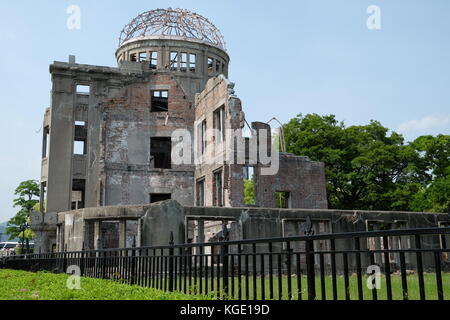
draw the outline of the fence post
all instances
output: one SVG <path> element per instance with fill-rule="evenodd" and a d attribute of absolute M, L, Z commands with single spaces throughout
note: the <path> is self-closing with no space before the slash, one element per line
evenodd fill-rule
<path fill-rule="evenodd" d="M 102 251 L 100 255 L 101 263 L 101 265 L 102 279 L 106 279 L 106 251 Z"/>
<path fill-rule="evenodd" d="M 131 262 L 130 260 L 131 266 L 131 277 L 130 281 L 131 285 L 134 285 L 136 281 L 135 277 L 136 273 L 136 263 L 135 259 L 136 255 L 136 240 L 134 237 L 134 239 L 131 251 Z"/>
<path fill-rule="evenodd" d="M 169 246 L 170 246 L 169 251 L 169 283 L 168 288 L 169 292 L 172 292 L 174 289 L 174 235 L 172 231 L 170 235 L 170 239 Z"/>
<path fill-rule="evenodd" d="M 306 256 L 307 272 L 308 294 L 308 299 L 310 300 L 314 300 L 316 299 L 315 278 L 315 269 L 314 244 L 313 240 L 306 240 Z"/>
<path fill-rule="evenodd" d="M 225 243 L 222 246 L 221 254 L 222 258 L 223 268 L 223 292 L 225 295 L 225 299 L 228 299 L 229 291 L 229 259 L 229 245 L 225 242 L 229 241 L 229 232 L 226 224 L 224 222 L 223 227 L 223 237 L 222 241 Z M 220 277 L 220 275 L 217 276 Z M 256 277 L 256 275 L 253 276 Z"/>

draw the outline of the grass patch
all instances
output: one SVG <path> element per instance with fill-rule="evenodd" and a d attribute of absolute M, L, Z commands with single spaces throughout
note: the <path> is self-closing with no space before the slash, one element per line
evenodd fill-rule
<path fill-rule="evenodd" d="M 199 278 L 196 284 L 193 278 L 188 291 L 191 295 L 177 292 L 169 293 L 154 289 L 128 285 L 108 280 L 81 278 L 81 290 L 71 290 L 67 288 L 68 275 L 62 274 L 55 274 L 43 272 L 35 273 L 7 270 L 0 270 L 0 300 L 212 300 L 216 299 L 216 293 L 212 292 L 208 296 L 199 294 Z M 426 300 L 438 300 L 436 278 L 435 274 L 424 274 Z M 418 275 L 411 275 L 407 277 L 408 287 L 408 297 L 411 301 L 420 299 Z M 394 300 L 403 300 L 401 277 L 396 275 L 391 276 L 393 296 Z M 265 289 L 265 299 L 270 300 L 270 282 L 267 277 L 263 279 L 256 278 L 257 300 L 261 300 L 261 290 L 263 280 Z M 242 299 L 254 300 L 253 277 L 249 277 L 248 298 L 246 295 L 245 278 L 243 277 L 240 282 L 242 293 Z M 357 277 L 352 275 L 349 279 L 349 292 L 351 300 L 358 300 Z M 450 274 L 444 272 L 442 276 L 444 299 L 450 299 Z M 338 300 L 346 300 L 344 277 L 338 275 L 337 282 Z M 326 299 L 330 301 L 333 297 L 331 277 L 326 277 L 325 282 Z M 381 290 L 377 290 L 378 300 L 387 300 L 386 280 L 383 276 Z M 281 295 L 284 300 L 288 299 L 288 280 L 284 276 L 281 281 Z M 304 300 L 308 299 L 307 284 L 307 277 L 301 277 L 301 293 Z M 366 276 L 363 280 L 363 294 L 365 300 L 372 300 L 372 291 L 366 287 Z M 297 279 L 294 275 L 291 279 L 293 299 L 298 300 Z M 273 300 L 279 300 L 279 284 L 278 277 L 274 277 L 273 282 L 274 293 Z M 320 278 L 316 277 L 316 294 L 317 300 L 322 300 L 322 295 Z M 228 296 L 230 300 L 237 299 L 239 290 L 239 280 L 234 277 L 234 296 Z M 202 279 L 202 287 L 205 291 L 206 280 Z M 217 290 L 217 279 L 214 279 L 214 289 Z M 231 290 L 233 278 L 229 278 L 229 285 Z M 208 279 L 208 288 L 211 289 L 211 279 Z M 219 284 L 221 289 L 223 284 L 220 279 Z M 177 283 L 182 282 L 177 277 Z"/>
<path fill-rule="evenodd" d="M 245 277 L 242 277 L 240 283 L 238 278 L 234 278 L 234 294 L 232 291 L 232 284 L 233 278 L 229 278 L 230 301 L 239 297 L 239 288 L 241 288 L 241 298 L 251 300 L 262 300 L 262 284 L 263 280 L 260 276 L 256 278 L 256 299 L 254 296 L 254 278 L 250 276 L 248 283 L 248 298 L 246 294 L 247 291 Z M 282 300 L 289 300 L 288 289 L 288 282 L 287 277 L 283 276 L 280 282 L 274 275 L 273 282 L 273 300 L 280 300 L 280 289 Z M 438 300 L 437 282 L 435 274 L 424 274 L 425 294 L 427 300 Z M 419 280 L 417 275 L 410 275 L 407 277 L 408 293 L 408 300 L 420 300 Z M 393 300 L 403 300 L 402 277 L 398 275 L 392 275 L 391 280 Z M 348 290 L 351 300 L 358 300 L 358 283 L 357 276 L 354 275 L 349 277 L 349 286 Z M 338 300 L 346 300 L 346 296 L 345 281 L 343 276 L 337 276 L 337 296 Z M 442 279 L 444 299 L 450 300 L 450 274 L 442 273 Z M 333 300 L 332 277 L 328 275 L 325 279 L 325 296 L 326 300 Z M 387 289 L 385 276 L 381 276 L 381 289 L 377 291 L 377 300 L 387 300 Z M 363 276 L 363 296 L 364 300 L 372 300 L 372 290 L 368 289 L 367 284 L 368 276 Z M 308 300 L 308 295 L 307 276 L 301 277 L 301 295 L 303 300 Z M 291 276 L 292 299 L 298 300 L 298 280 L 296 276 Z M 316 277 L 315 287 L 317 300 L 322 300 L 322 293 L 320 277 Z M 270 300 L 270 281 L 268 277 L 264 277 L 264 284 L 265 300 Z M 194 294 L 199 292 L 199 278 L 196 283 L 192 279 L 192 283 L 189 287 L 188 293 Z M 202 283 L 202 289 L 205 290 L 206 282 L 203 278 Z M 216 289 L 218 286 L 216 278 L 212 287 Z M 208 278 L 208 289 L 211 290 L 211 280 Z M 220 278 L 219 285 L 223 289 L 223 282 Z"/>
<path fill-rule="evenodd" d="M 8 270 L 0 270 L 0 300 L 211 300 L 212 297 L 187 295 L 179 293 L 167 293 L 153 289 L 127 285 L 105 280 L 86 278 L 81 279 L 81 290 L 71 290 L 67 288 L 67 284 L 68 276 L 64 274 L 55 274 L 42 272 L 36 273 Z"/>

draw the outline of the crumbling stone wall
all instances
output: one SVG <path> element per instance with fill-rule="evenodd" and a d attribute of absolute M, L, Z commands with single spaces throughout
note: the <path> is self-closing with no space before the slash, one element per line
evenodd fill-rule
<path fill-rule="evenodd" d="M 255 178 L 256 201 L 259 206 L 263 207 L 272 208 L 276 208 L 275 198 L 274 194 L 277 192 L 290 192 L 290 208 L 328 209 L 326 187 L 325 170 L 324 163 L 311 161 L 308 157 L 300 157 L 289 154 L 280 154 L 280 168 L 278 174 L 274 175 L 260 175 L 261 168 L 258 168 Z"/>
<path fill-rule="evenodd" d="M 154 168 L 154 161 L 151 157 L 150 142 L 153 137 L 171 137 L 173 132 L 178 129 L 188 130 L 193 135 L 194 114 L 193 105 L 187 98 L 185 93 L 179 84 L 170 73 L 157 73 L 125 86 L 115 96 L 108 99 L 103 108 L 104 115 L 101 128 L 102 132 L 103 174 L 102 178 L 106 187 L 105 204 L 112 205 L 144 204 L 150 202 L 150 194 L 172 194 L 172 198 L 185 205 L 193 204 L 194 170 L 194 165 L 172 165 L 171 169 L 160 169 Z M 151 112 L 151 94 L 152 90 L 167 90 L 169 97 L 168 112 Z"/>
<path fill-rule="evenodd" d="M 92 208 L 58 214 L 59 233 L 65 235 L 58 238 L 58 246 L 59 250 L 77 251 L 90 248 L 88 244 L 93 237 L 96 243 L 103 243 L 100 222 L 120 221 L 122 227 L 118 228 L 120 243 L 121 247 L 131 246 L 126 240 L 127 230 L 125 221 L 133 221 L 137 224 L 136 239 L 136 245 L 155 246 L 168 245 L 173 232 L 175 244 L 185 243 L 189 239 L 188 221 L 206 222 L 215 219 L 219 221 L 227 221 L 232 232 L 230 240 L 246 240 L 300 236 L 304 235 L 303 224 L 310 218 L 315 235 L 333 233 L 362 232 L 369 231 L 369 226 L 374 224 L 383 225 L 390 225 L 392 229 L 409 229 L 438 227 L 450 225 L 450 217 L 446 214 L 402 212 L 367 211 L 357 211 L 305 209 L 232 208 L 218 208 L 190 207 L 182 206 L 175 201 L 171 200 L 150 205 L 140 206 L 119 206 Z M 431 236 L 423 236 L 423 248 L 439 248 L 441 245 L 439 237 Z M 354 250 L 354 239 L 349 238 L 336 241 L 336 250 Z M 381 242 L 374 238 L 374 243 L 361 241 L 361 250 L 379 248 Z M 414 239 L 402 239 L 401 249 L 409 248 L 414 245 Z M 425 266 L 434 264 L 434 257 L 426 255 L 425 260 Z M 324 242 L 316 242 L 317 249 L 326 250 L 328 243 Z M 350 254 L 349 259 L 349 268 L 355 268 L 355 260 Z M 207 231 L 205 227 L 203 237 L 197 233 L 194 242 L 199 238 L 207 239 Z M 414 264 L 414 259 L 407 258 L 407 264 Z M 282 250 L 282 246 L 276 245 L 273 250 Z M 398 248 L 398 243 L 391 243 L 393 249 Z M 341 257 L 337 257 L 338 265 L 342 265 Z M 216 234 L 214 241 L 220 239 L 220 234 Z M 294 246 L 295 250 L 302 250 L 302 247 Z M 115 236 L 108 233 L 108 237 Z M 95 226 L 91 229 L 88 225 Z"/>
<path fill-rule="evenodd" d="M 213 206 L 214 173 L 222 169 L 222 177 L 224 200 L 223 206 L 228 207 L 237 207 L 242 206 L 244 202 L 243 187 L 243 164 L 233 164 L 226 161 L 230 156 L 232 150 L 228 149 L 226 138 L 220 143 L 216 142 L 219 138 L 213 135 L 208 135 L 206 139 L 206 151 L 202 156 L 200 148 L 200 131 L 199 127 L 203 121 L 206 121 L 206 127 L 208 131 L 214 129 L 214 114 L 219 108 L 224 108 L 224 130 L 242 130 L 244 116 L 240 99 L 234 95 L 234 84 L 230 83 L 225 77 L 221 76 L 216 78 L 210 79 L 207 83 L 204 91 L 196 96 L 195 101 L 195 113 L 196 119 L 195 142 L 199 161 L 196 167 L 195 177 L 195 181 L 204 180 L 205 186 L 205 191 L 204 206 Z M 214 160 L 218 158 L 223 160 L 220 161 Z"/>

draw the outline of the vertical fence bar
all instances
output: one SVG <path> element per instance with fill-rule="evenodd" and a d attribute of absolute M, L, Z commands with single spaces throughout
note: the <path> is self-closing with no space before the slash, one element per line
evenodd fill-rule
<path fill-rule="evenodd" d="M 199 293 L 202 294 L 203 294 L 203 271 L 204 253 L 204 247 L 202 246 L 200 246 L 199 249 L 200 260 L 199 265 L 199 280 L 200 278 L 199 287 Z"/>
<path fill-rule="evenodd" d="M 184 266 L 184 248 L 179 248 L 178 252 L 179 256 L 178 277 L 178 291 L 182 292 L 183 290 L 183 286 L 184 272 L 183 274 Z"/>
<path fill-rule="evenodd" d="M 377 289 L 375 285 L 373 285 L 372 292 L 372 298 L 374 301 L 378 300 Z M 372 250 L 370 253 L 370 263 L 371 265 L 375 265 L 375 254 Z"/>
<path fill-rule="evenodd" d="M 349 281 L 349 272 L 348 257 L 348 253 L 346 252 L 343 253 L 344 272 L 344 280 L 345 294 L 345 298 L 346 300 L 350 300 L 351 298 L 350 294 Z"/>
<path fill-rule="evenodd" d="M 355 243 L 356 259 L 357 276 L 358 288 L 358 297 L 360 301 L 364 300 L 363 291 L 362 271 L 361 260 L 361 251 L 360 238 L 356 238 L 354 239 Z"/>
<path fill-rule="evenodd" d="M 218 245 L 219 252 L 216 256 L 217 260 L 216 271 L 216 281 L 217 298 L 220 299 L 222 298 L 221 283 L 221 267 L 220 269 L 221 261 L 221 249 Z"/>
<path fill-rule="evenodd" d="M 265 256 L 266 255 L 262 254 L 260 256 L 260 264 L 261 272 L 260 277 L 261 277 L 260 281 L 261 285 L 261 300 L 265 301 Z"/>
<path fill-rule="evenodd" d="M 270 300 L 273 300 L 274 298 L 274 293 L 273 274 L 273 246 L 272 242 L 269 242 L 268 246 L 269 256 L 269 271 L 268 269 L 269 275 L 269 291 Z"/>
<path fill-rule="evenodd" d="M 315 263 L 314 244 L 313 240 L 306 240 L 306 260 L 307 272 L 308 294 L 308 299 L 311 301 L 316 299 L 315 277 Z"/>
<path fill-rule="evenodd" d="M 214 281 L 215 281 L 214 276 L 214 260 L 215 262 L 214 253 L 215 248 L 216 247 L 212 246 L 210 248 L 211 269 L 211 278 L 210 282 L 211 292 L 214 292 L 214 286 L 215 288 Z"/>
<path fill-rule="evenodd" d="M 281 263 L 282 258 L 282 254 L 280 252 L 277 256 L 278 272 L 278 299 L 281 300 L 283 299 L 283 290 L 282 273 L 282 261 Z"/>
<path fill-rule="evenodd" d="M 424 277 L 423 270 L 423 265 L 422 252 L 420 251 L 422 247 L 421 244 L 421 239 L 420 235 L 415 235 L 416 253 L 417 269 L 419 282 L 420 298 L 422 300 L 426 300 L 425 291 Z"/>
<path fill-rule="evenodd" d="M 253 243 L 252 248 L 252 253 L 253 271 L 253 300 L 257 300 L 257 254 L 256 256 L 257 251 L 257 247 L 255 243 Z"/>
<path fill-rule="evenodd" d="M 326 290 L 325 275 L 325 271 L 324 254 L 322 253 L 320 253 L 320 270 L 321 288 L 322 300 L 326 301 Z"/>
<path fill-rule="evenodd" d="M 188 248 L 186 248 L 183 253 L 184 257 L 183 276 L 183 283 L 184 293 L 186 294 L 188 293 L 187 286 L 187 278 L 188 272 L 187 274 L 188 256 Z"/>
<path fill-rule="evenodd" d="M 242 300 L 242 245 L 240 244 L 238 244 L 238 300 Z"/>
<path fill-rule="evenodd" d="M 169 245 L 170 246 L 169 251 L 169 283 L 168 288 L 169 292 L 173 292 L 174 290 L 174 254 L 175 256 L 174 250 L 175 252 L 174 245 L 174 235 L 172 231 L 171 233 Z"/>
<path fill-rule="evenodd" d="M 441 301 L 444 300 L 443 287 L 442 281 L 441 262 L 440 252 L 438 251 L 434 251 L 435 265 L 436 278 L 437 286 L 438 299 Z"/>
<path fill-rule="evenodd" d="M 229 260 L 228 262 L 229 256 L 229 248 L 228 244 L 225 243 L 222 247 L 222 253 L 223 273 L 223 281 L 222 290 L 224 294 L 224 299 L 229 299 Z"/>
<path fill-rule="evenodd" d="M 195 253 L 193 258 L 194 262 L 193 275 L 193 283 L 194 291 L 193 289 L 194 294 L 198 294 L 198 256 L 197 251 L 198 247 L 194 248 L 196 253 Z"/>
<path fill-rule="evenodd" d="M 405 253 L 404 251 L 400 251 L 400 265 L 402 282 L 402 286 L 403 300 L 407 300 L 409 299 L 408 292 L 408 288 L 407 277 L 406 268 Z"/>
<path fill-rule="evenodd" d="M 152 258 L 151 263 L 152 265 L 151 285 L 152 288 L 156 288 L 157 285 L 156 280 L 157 265 L 156 256 L 156 249 L 153 249 L 152 252 Z"/>
<path fill-rule="evenodd" d="M 296 253 L 296 260 L 297 278 L 297 289 L 298 299 L 299 301 L 303 300 L 302 293 L 302 279 L 301 264 L 301 260 L 300 253 Z"/>
<path fill-rule="evenodd" d="M 334 239 L 330 239 L 331 261 L 332 282 L 333 300 L 337 301 L 336 300 L 338 299 L 337 290 L 337 279 L 336 264 L 335 241 Z"/>
<path fill-rule="evenodd" d="M 389 241 L 388 240 L 388 236 L 384 236 L 383 239 L 384 256 L 385 260 L 385 275 L 386 279 L 387 299 L 389 301 L 393 299 L 392 294 L 391 272 L 390 265 Z"/>
<path fill-rule="evenodd" d="M 286 254 L 287 274 L 287 280 L 288 296 L 288 300 L 292 300 L 293 298 L 292 291 L 291 272 L 292 263 L 291 258 L 291 245 L 290 241 L 287 241 L 286 244 Z"/>
<path fill-rule="evenodd" d="M 234 254 L 230 254 L 230 259 L 231 275 L 230 273 L 231 279 L 231 292 L 230 299 L 234 299 L 236 295 L 235 286 L 235 256 Z M 233 250 L 230 251 L 233 252 Z"/>
<path fill-rule="evenodd" d="M 246 253 L 245 254 L 245 298 L 246 300 L 250 300 L 249 292 L 249 256 L 248 252 Z"/>
<path fill-rule="evenodd" d="M 209 272 L 208 273 L 209 265 L 209 257 L 207 253 L 206 252 L 206 247 L 207 246 L 203 247 L 205 258 L 205 291 L 205 295 L 207 295 L 208 294 L 209 284 L 208 276 Z"/>

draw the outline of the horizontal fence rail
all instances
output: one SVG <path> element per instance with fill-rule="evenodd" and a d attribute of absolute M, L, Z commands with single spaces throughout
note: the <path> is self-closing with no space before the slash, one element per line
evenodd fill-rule
<path fill-rule="evenodd" d="M 24 255 L 1 258 L 0 268 L 30 271 L 45 271 L 59 273 L 72 273 L 75 269 L 80 276 L 104 279 L 167 291 L 175 291 L 198 295 L 212 295 L 218 299 L 237 300 L 369 300 L 450 299 L 450 264 L 448 244 L 450 240 L 450 228 L 435 228 L 429 229 L 401 230 L 319 235 L 297 237 L 176 245 L 172 243 L 166 246 Z"/>

